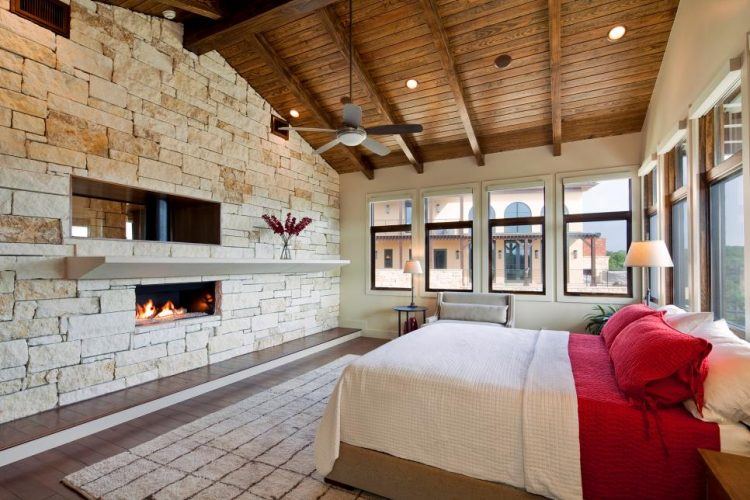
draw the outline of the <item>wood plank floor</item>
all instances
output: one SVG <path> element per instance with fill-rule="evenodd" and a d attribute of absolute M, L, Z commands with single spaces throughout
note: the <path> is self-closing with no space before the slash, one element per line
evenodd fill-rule
<path fill-rule="evenodd" d="M 341 337 L 359 331 L 351 328 L 334 328 L 325 331 L 281 344 L 276 346 L 242 355 L 231 359 L 167 377 L 88 400 L 47 411 L 11 422 L 0 424 L 0 450 L 14 446 L 141 404 L 268 362 Z"/>
<path fill-rule="evenodd" d="M 219 410 L 238 401 L 330 362 L 346 354 L 363 354 L 383 344 L 385 340 L 369 338 L 358 338 L 339 345 L 198 397 L 175 405 L 7 466 L 0 468 L 0 499 L 16 499 L 31 500 L 71 498 L 81 498 L 76 494 L 60 483 L 63 477 L 82 468 L 119 453 L 200 417 Z"/>

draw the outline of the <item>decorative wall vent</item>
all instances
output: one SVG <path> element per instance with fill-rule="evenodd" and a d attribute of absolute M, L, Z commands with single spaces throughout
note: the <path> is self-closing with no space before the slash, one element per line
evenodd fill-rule
<path fill-rule="evenodd" d="M 70 27 L 70 6 L 59 0 L 11 0 L 10 4 L 12 12 L 62 36 L 69 37 Z"/>
<path fill-rule="evenodd" d="M 289 126 L 289 122 L 286 121 L 281 118 L 271 114 L 271 132 L 275 135 L 287 140 L 289 139 L 289 130 L 281 130 L 280 127 L 285 127 Z"/>

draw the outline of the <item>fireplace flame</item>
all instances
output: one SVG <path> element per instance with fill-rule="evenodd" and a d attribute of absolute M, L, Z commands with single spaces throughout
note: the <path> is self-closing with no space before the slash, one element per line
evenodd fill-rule
<path fill-rule="evenodd" d="M 176 315 L 182 315 L 187 313 L 187 308 L 179 308 L 175 307 L 174 303 L 170 300 L 160 307 L 156 307 L 152 299 L 149 299 L 144 305 L 136 304 L 136 319 L 144 319 L 163 318 Z"/>

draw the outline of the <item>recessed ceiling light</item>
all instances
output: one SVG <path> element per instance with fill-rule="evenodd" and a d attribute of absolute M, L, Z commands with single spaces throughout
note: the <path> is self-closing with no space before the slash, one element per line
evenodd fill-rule
<path fill-rule="evenodd" d="M 494 64 L 496 68 L 501 69 L 505 68 L 509 66 L 512 60 L 511 56 L 507 54 L 502 54 L 495 59 Z"/>
<path fill-rule="evenodd" d="M 416 89 L 418 85 L 418 81 L 414 79 L 410 79 L 406 81 L 406 87 L 410 89 Z"/>
<path fill-rule="evenodd" d="M 620 39 L 624 36 L 626 32 L 626 28 L 621 25 L 617 25 L 610 29 L 607 37 L 611 41 L 615 41 Z"/>
<path fill-rule="evenodd" d="M 173 10 L 169 9 L 163 11 L 163 17 L 169 20 L 171 20 L 175 19 L 176 15 L 176 12 Z"/>
<path fill-rule="evenodd" d="M 290 116 L 291 116 L 294 118 L 299 118 L 300 114 L 296 109 L 291 109 L 289 112 Z"/>

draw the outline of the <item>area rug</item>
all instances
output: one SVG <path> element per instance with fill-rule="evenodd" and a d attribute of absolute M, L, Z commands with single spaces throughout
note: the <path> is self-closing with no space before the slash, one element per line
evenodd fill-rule
<path fill-rule="evenodd" d="M 368 494 L 359 491 L 345 490 L 325 484 L 315 470 L 313 448 L 315 434 L 329 397 L 343 368 L 359 356 L 347 355 L 333 362 L 180 427 L 122 453 L 71 474 L 63 479 L 63 483 L 85 497 L 92 499 L 235 499 L 336 499 L 373 498 Z"/>

